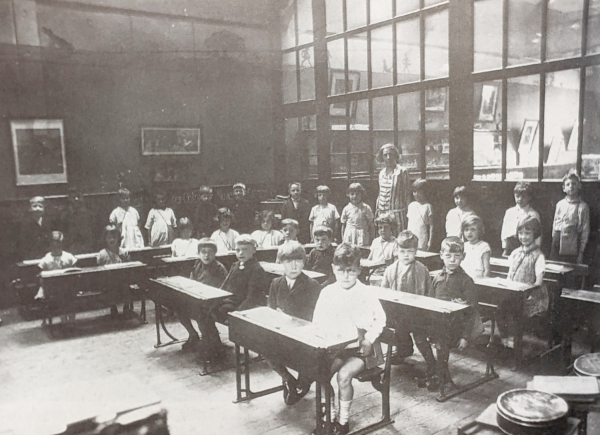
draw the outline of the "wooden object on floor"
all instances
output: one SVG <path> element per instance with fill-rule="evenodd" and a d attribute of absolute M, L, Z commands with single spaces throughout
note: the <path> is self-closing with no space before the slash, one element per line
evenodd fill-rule
<path fill-rule="evenodd" d="M 454 328 L 464 328 L 464 318 L 471 310 L 470 306 L 449 301 L 377 287 L 371 286 L 372 293 L 378 297 L 386 314 L 388 321 L 400 321 L 404 324 L 410 324 L 410 332 L 416 332 L 427 337 L 437 338 L 442 334 L 446 335 Z M 440 393 L 437 400 L 442 402 L 479 386 L 498 377 L 494 369 L 489 352 L 486 356 L 486 370 L 484 375 L 476 380 L 459 388 L 454 384 L 447 365 L 442 375 Z M 446 394 L 445 385 L 448 381 L 455 390 Z"/>
<path fill-rule="evenodd" d="M 330 366 L 330 357 L 347 345 L 357 340 L 357 336 L 341 336 L 328 334 L 310 322 L 296 318 L 266 307 L 258 307 L 246 311 L 229 313 L 229 338 L 236 344 L 236 376 L 237 402 L 246 401 L 282 390 L 282 386 L 278 386 L 254 393 L 250 387 L 249 350 L 259 353 L 265 357 L 301 373 L 305 376 L 316 381 L 315 393 L 316 422 L 317 432 L 331 434 L 333 430 L 330 412 L 330 389 L 326 387 L 325 410 L 321 407 L 321 385 L 328 385 L 331 379 Z M 385 413 L 381 421 L 357 433 L 366 433 L 393 423 L 389 417 L 389 413 Z"/>

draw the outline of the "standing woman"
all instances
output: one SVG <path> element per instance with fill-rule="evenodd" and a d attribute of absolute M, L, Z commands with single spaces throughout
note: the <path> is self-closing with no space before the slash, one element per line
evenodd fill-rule
<path fill-rule="evenodd" d="M 385 144 L 380 149 L 377 155 L 377 160 L 385 163 L 385 167 L 380 171 L 379 178 L 379 192 L 376 204 L 376 216 L 386 213 L 391 213 L 395 216 L 397 224 L 397 228 L 399 232 L 403 231 L 407 226 L 407 208 L 410 201 L 410 188 L 408 170 L 398 164 L 400 154 L 397 148 L 392 144 Z"/>

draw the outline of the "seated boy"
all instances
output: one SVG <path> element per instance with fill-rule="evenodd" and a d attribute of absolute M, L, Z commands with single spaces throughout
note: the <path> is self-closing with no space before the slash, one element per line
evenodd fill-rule
<path fill-rule="evenodd" d="M 456 346 L 461 351 L 467 348 L 469 342 L 475 339 L 483 331 L 477 331 L 475 326 L 478 318 L 477 308 L 478 304 L 476 289 L 472 278 L 459 266 L 464 257 L 464 243 L 459 237 L 451 236 L 442 241 L 440 254 L 444 264 L 444 268 L 434 274 L 432 281 L 433 293 L 434 298 L 470 305 L 472 309 L 470 316 L 457 325 L 451 325 L 446 331 L 437 331 L 434 337 L 426 337 L 418 333 L 413 333 L 417 347 L 425 359 L 427 366 L 425 384 L 430 391 L 436 390 L 439 386 L 440 380 L 447 369 L 450 348 Z M 435 359 L 429 341 L 437 344 L 437 363 Z"/>
<path fill-rule="evenodd" d="M 372 294 L 367 286 L 358 281 L 361 253 L 358 247 L 343 243 L 336 249 L 333 259 L 333 269 L 337 282 L 326 287 L 322 290 L 316 305 L 312 322 L 324 331 L 345 336 L 356 334 L 357 340 L 333 356 L 330 373 L 337 374 L 339 405 L 339 415 L 335 425 L 336 434 L 349 434 L 349 412 L 353 397 L 352 379 L 364 369 L 370 369 L 383 361 L 380 344 L 376 341 L 386 325 L 386 316 L 377 297 Z M 335 407 L 331 406 L 332 420 L 335 419 Z"/>
<path fill-rule="evenodd" d="M 298 242 L 292 241 L 281 246 L 277 252 L 284 269 L 284 276 L 278 277 L 273 280 L 270 287 L 268 301 L 268 306 L 292 316 L 311 321 L 313 316 L 314 308 L 320 293 L 321 287 L 319 283 L 305 275 L 302 271 L 306 261 L 306 255 L 304 247 Z M 284 400 L 286 404 L 290 405 L 295 403 L 308 392 L 312 381 L 299 374 L 298 380 L 282 365 L 271 361 L 267 361 L 272 368 L 281 376 L 284 388 Z"/>
<path fill-rule="evenodd" d="M 224 351 L 215 322 L 226 323 L 229 311 L 244 310 L 258 306 L 266 306 L 266 293 L 270 283 L 269 278 L 254 256 L 256 249 L 256 242 L 249 234 L 241 234 L 235 241 L 235 250 L 238 261 L 233 264 L 230 271 L 221 286 L 222 289 L 230 292 L 233 294 L 211 311 L 210 315 L 202 315 L 198 320 L 198 325 L 203 337 L 204 349 L 207 355 L 211 355 L 215 358 L 223 358 Z"/>
<path fill-rule="evenodd" d="M 37 259 L 43 257 L 49 251 L 50 247 L 51 231 L 55 229 L 53 224 L 45 215 L 45 201 L 43 197 L 37 196 L 30 199 L 28 214 L 21 221 L 18 245 L 18 252 L 20 260 Z"/>
<path fill-rule="evenodd" d="M 383 275 L 381 286 L 399 291 L 426 296 L 433 296 L 430 275 L 427 267 L 418 261 L 416 261 L 416 256 L 419 240 L 410 230 L 404 230 L 399 235 L 397 240 L 398 246 L 398 260 L 387 267 Z M 396 340 L 397 352 L 392 361 L 395 364 L 399 364 L 405 358 L 413 354 L 413 343 L 410 334 L 410 326 L 406 320 L 409 319 L 394 319 L 395 339 Z"/>
<path fill-rule="evenodd" d="M 327 285 L 335 281 L 332 268 L 332 264 L 335 248 L 331 245 L 333 238 L 333 230 L 326 226 L 318 225 L 313 228 L 313 233 L 315 246 L 308 255 L 306 260 L 305 269 L 322 273 L 328 277 L 324 285 Z"/>
<path fill-rule="evenodd" d="M 227 272 L 226 268 L 216 259 L 217 246 L 215 242 L 208 238 L 202 238 L 198 243 L 198 254 L 200 258 L 195 264 L 190 276 L 191 279 L 213 287 L 220 288 L 226 278 Z M 200 342 L 200 337 L 192 325 L 191 318 L 198 318 L 198 313 L 189 312 L 191 311 L 184 309 L 178 312 L 180 322 L 189 334 L 188 340 L 181 346 L 184 351 L 192 350 L 198 346 Z"/>
<path fill-rule="evenodd" d="M 287 243 L 291 241 L 298 241 L 298 236 L 299 226 L 298 221 L 289 218 L 285 219 L 281 222 L 281 231 L 283 235 L 283 244 Z M 276 257 L 276 263 L 280 263 L 279 255 Z"/>

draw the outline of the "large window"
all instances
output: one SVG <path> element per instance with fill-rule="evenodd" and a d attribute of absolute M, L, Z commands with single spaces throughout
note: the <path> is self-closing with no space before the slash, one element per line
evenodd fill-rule
<path fill-rule="evenodd" d="M 313 35 L 316 24 L 302 26 L 302 11 L 311 8 L 312 0 L 292 0 L 282 14 L 283 84 L 283 99 L 290 113 L 297 113 L 295 106 L 304 108 L 303 101 L 314 99 L 324 102 L 329 109 L 326 135 L 329 146 L 331 173 L 333 177 L 356 178 L 375 178 L 382 164 L 374 159 L 380 146 L 387 143 L 394 143 L 402 153 L 400 164 L 409 168 L 414 175 L 432 178 L 449 178 L 448 76 L 449 72 L 448 1 L 416 0 L 325 0 L 324 32 L 311 38 L 302 39 L 301 35 L 308 31 Z M 328 84 L 326 96 L 315 95 L 315 80 L 314 61 L 311 65 L 306 59 L 314 59 L 315 42 L 321 42 L 326 51 Z M 316 176 L 317 155 L 311 151 L 303 154 L 309 158 L 310 176 Z M 317 147 L 316 142 L 296 143 L 295 146 Z M 318 137 L 315 126 L 311 136 Z"/>
<path fill-rule="evenodd" d="M 474 3 L 474 125 L 473 137 L 474 178 L 481 180 L 559 180 L 570 168 L 577 168 L 585 179 L 600 179 L 599 165 L 600 161 L 600 79 L 600 60 L 596 54 L 600 52 L 600 2 L 580 0 L 479 0 Z"/>

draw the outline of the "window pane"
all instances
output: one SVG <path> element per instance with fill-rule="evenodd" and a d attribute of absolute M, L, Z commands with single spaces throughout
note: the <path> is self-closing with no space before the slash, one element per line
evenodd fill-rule
<path fill-rule="evenodd" d="M 474 3 L 474 71 L 478 71 L 501 68 L 502 64 L 502 26 L 503 0 L 482 0 Z"/>
<path fill-rule="evenodd" d="M 439 13 L 431 14 L 426 16 L 425 21 L 425 77 L 430 78 L 443 77 L 448 76 L 448 11 L 445 10 Z"/>
<path fill-rule="evenodd" d="M 539 117 L 539 97 L 540 79 L 539 74 L 509 79 L 507 84 L 507 180 L 531 179 L 538 180 L 538 169 L 539 143 L 538 139 Z"/>
<path fill-rule="evenodd" d="M 397 83 L 399 84 L 416 81 L 420 80 L 420 30 L 419 20 L 402 21 L 396 25 L 397 53 Z"/>
<path fill-rule="evenodd" d="M 343 94 L 345 89 L 344 70 L 345 59 L 344 54 L 344 39 L 339 39 L 328 43 L 327 45 L 331 82 L 330 84 L 329 95 L 334 95 Z"/>
<path fill-rule="evenodd" d="M 425 108 L 426 112 L 425 127 L 426 151 L 426 170 L 427 178 L 432 179 L 449 179 L 449 125 L 447 105 L 448 88 L 441 88 L 427 89 L 425 92 Z"/>
<path fill-rule="evenodd" d="M 595 2 L 590 2 L 589 11 L 587 50 L 587 54 L 596 54 L 600 53 L 600 2 L 594 1 Z"/>
<path fill-rule="evenodd" d="M 547 59 L 557 59 L 581 55 L 581 40 L 582 30 L 583 6 L 583 0 L 555 0 L 548 3 Z"/>
<path fill-rule="evenodd" d="M 350 92 L 367 89 L 368 82 L 367 71 L 367 33 L 359 33 L 348 38 L 348 63 L 350 87 L 349 90 Z"/>
<path fill-rule="evenodd" d="M 293 3 L 290 6 L 282 10 L 281 15 L 282 42 L 282 49 L 290 48 L 296 46 L 295 25 L 295 19 Z"/>
<path fill-rule="evenodd" d="M 347 107 L 346 103 L 338 103 L 329 105 L 330 115 L 330 132 L 329 136 L 330 146 L 330 159 L 332 176 L 343 176 L 347 174 L 349 169 L 348 160 L 348 134 L 346 128 L 346 115 Z"/>
<path fill-rule="evenodd" d="M 304 44 L 313 42 L 313 25 L 312 4 L 312 0 L 298 0 L 298 24 L 299 40 L 299 44 Z"/>
<path fill-rule="evenodd" d="M 371 32 L 371 51 L 372 87 L 375 88 L 393 85 L 393 38 L 392 25 L 376 29 Z"/>
<path fill-rule="evenodd" d="M 509 0 L 508 49 L 508 65 L 515 65 L 540 62 L 541 38 L 541 18 L 542 0 L 525 1 L 519 0 Z"/>
<path fill-rule="evenodd" d="M 587 68 L 586 73 L 584 112 L 583 138 L 582 151 L 582 178 L 589 179 L 600 180 L 600 78 L 600 66 L 596 66 Z"/>
<path fill-rule="evenodd" d="M 414 11 L 420 9 L 420 1 L 418 0 L 396 0 L 396 15 L 400 15 Z"/>
<path fill-rule="evenodd" d="M 369 128 L 369 100 L 365 99 L 351 102 L 350 111 L 350 139 L 349 141 L 351 149 L 351 170 L 353 175 L 368 174 L 370 166 L 370 160 L 372 157 L 369 138 L 370 133 Z"/>
<path fill-rule="evenodd" d="M 346 13 L 348 30 L 367 25 L 367 5 L 366 0 L 346 0 Z"/>
<path fill-rule="evenodd" d="M 301 100 L 310 100 L 315 99 L 314 63 L 314 48 L 311 46 L 300 51 L 300 90 Z"/>
<path fill-rule="evenodd" d="M 502 128 L 501 124 L 502 112 L 502 91 L 501 80 L 483 83 L 475 83 L 474 88 L 474 126 L 473 147 L 474 169 L 474 180 L 501 180 L 502 148 Z"/>
<path fill-rule="evenodd" d="M 316 164 L 316 131 L 310 129 L 315 127 L 315 116 L 302 117 L 286 119 L 285 124 L 285 138 L 286 150 L 287 172 L 291 179 L 299 179 L 304 178 L 305 174 L 309 173 L 309 148 L 314 149 L 315 155 L 314 163 Z M 316 173 L 316 167 L 310 171 Z"/>
<path fill-rule="evenodd" d="M 283 71 L 282 87 L 283 99 L 284 103 L 298 102 L 297 89 L 296 64 L 296 52 L 291 52 L 283 54 L 283 63 L 282 67 Z"/>
<path fill-rule="evenodd" d="M 376 23 L 387 19 L 392 18 L 392 4 L 393 0 L 379 0 L 375 1 L 370 1 L 370 23 Z"/>
<path fill-rule="evenodd" d="M 342 0 L 326 0 L 326 31 L 327 35 L 335 34 L 343 32 L 343 11 Z"/>
<path fill-rule="evenodd" d="M 394 96 L 387 96 L 385 97 L 375 98 L 372 100 L 373 122 L 373 150 L 372 155 L 376 155 L 381 146 L 387 143 L 394 143 L 394 127 L 393 110 Z"/>
<path fill-rule="evenodd" d="M 544 158 L 543 179 L 560 179 L 570 169 L 575 167 L 577 161 L 579 102 L 580 71 L 576 69 L 550 73 L 546 75 L 544 146 Z"/>
<path fill-rule="evenodd" d="M 401 154 L 400 161 L 400 165 L 408 168 L 411 174 L 421 175 L 421 141 L 420 118 L 421 96 L 420 92 L 413 92 L 411 93 L 400 94 L 397 96 L 398 116 L 398 148 Z M 378 169 L 383 169 L 383 162 L 379 163 Z"/>

